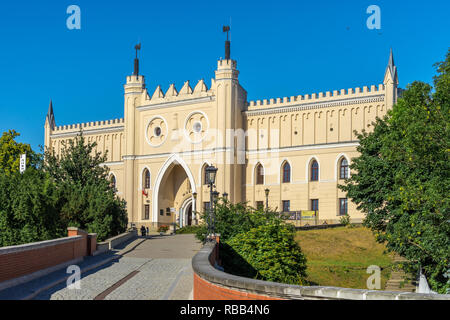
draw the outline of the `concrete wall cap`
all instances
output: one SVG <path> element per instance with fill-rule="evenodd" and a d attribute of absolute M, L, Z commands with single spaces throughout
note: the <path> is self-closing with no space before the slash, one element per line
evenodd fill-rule
<path fill-rule="evenodd" d="M 0 248 L 0 255 L 2 255 L 21 252 L 25 251 L 38 249 L 57 245 L 68 242 L 72 242 L 79 241 L 77 240 L 84 238 L 80 235 L 75 236 L 56 239 L 43 241 L 24 244 L 20 245 L 4 247 Z"/>
<path fill-rule="evenodd" d="M 230 288 L 234 290 L 254 293 L 267 296 L 289 299 L 324 299 L 367 300 L 403 300 L 407 299 L 422 300 L 450 300 L 450 295 L 408 293 L 394 292 L 375 290 L 346 288 L 323 286 L 305 286 L 293 285 L 259 280 L 242 277 L 229 274 L 214 268 L 210 263 L 209 259 L 214 249 L 215 243 L 206 243 L 192 259 L 192 267 L 194 271 L 199 277 L 216 285 Z"/>

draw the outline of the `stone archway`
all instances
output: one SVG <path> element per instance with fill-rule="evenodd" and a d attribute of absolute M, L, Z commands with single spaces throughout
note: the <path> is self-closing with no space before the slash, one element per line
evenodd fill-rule
<path fill-rule="evenodd" d="M 196 192 L 196 188 L 194 179 L 190 169 L 181 157 L 177 155 L 172 155 L 163 165 L 158 174 L 155 185 L 153 196 L 153 220 L 157 225 L 166 224 L 171 224 L 175 222 L 181 223 L 183 217 L 179 215 L 182 214 L 182 206 L 185 205 L 186 209 L 190 209 L 186 205 L 186 199 L 192 199 L 193 192 Z"/>
<path fill-rule="evenodd" d="M 183 203 L 180 209 L 180 215 L 179 213 L 180 219 L 180 227 L 189 226 L 194 224 L 195 217 L 193 217 L 193 204 L 192 195 L 189 196 Z"/>

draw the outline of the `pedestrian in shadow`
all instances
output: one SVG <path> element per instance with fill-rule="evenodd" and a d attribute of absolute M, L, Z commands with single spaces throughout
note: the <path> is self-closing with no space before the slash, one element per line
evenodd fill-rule
<path fill-rule="evenodd" d="M 141 230 L 141 234 L 144 238 L 146 235 L 146 229 L 144 225 L 142 225 L 140 229 Z"/>

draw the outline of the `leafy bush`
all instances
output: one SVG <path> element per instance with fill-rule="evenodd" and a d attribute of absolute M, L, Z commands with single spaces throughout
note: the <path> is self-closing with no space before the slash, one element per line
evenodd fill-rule
<path fill-rule="evenodd" d="M 221 241 L 225 241 L 240 233 L 246 232 L 260 225 L 282 221 L 279 214 L 275 212 L 267 212 L 262 209 L 255 209 L 242 203 L 234 204 L 225 200 L 217 202 L 214 215 L 215 219 L 215 233 L 220 234 Z M 207 230 L 207 222 L 209 218 L 209 212 L 201 213 L 201 220 L 203 224 L 201 225 L 196 234 L 199 240 L 204 241 Z"/>
<path fill-rule="evenodd" d="M 340 219 L 340 224 L 344 225 L 345 226 L 349 226 L 350 224 L 350 219 L 349 215 L 343 215 Z"/>
<path fill-rule="evenodd" d="M 198 230 L 202 228 L 201 226 L 195 225 L 191 225 L 189 226 L 185 226 L 181 228 L 176 230 L 176 233 L 179 234 L 195 234 L 199 231 Z"/>
<path fill-rule="evenodd" d="M 300 285 L 304 283 L 306 276 L 306 259 L 297 243 L 294 239 L 295 232 L 293 226 L 276 223 L 272 224 L 261 225 L 246 232 L 240 233 L 234 236 L 221 246 L 220 253 L 222 257 L 223 264 L 225 271 L 238 275 L 269 281 Z"/>
<path fill-rule="evenodd" d="M 306 259 L 302 253 L 300 248 L 294 240 L 295 228 L 291 225 L 284 222 L 279 213 L 253 208 L 241 203 L 233 204 L 223 199 L 215 207 L 215 232 L 220 235 L 220 248 L 219 252 L 225 271 L 229 273 L 247 277 L 270 281 L 294 284 L 302 284 L 306 276 Z M 203 224 L 198 228 L 197 236 L 200 240 L 204 240 L 207 229 L 206 223 L 209 217 L 208 213 L 203 213 L 202 218 Z"/>
<path fill-rule="evenodd" d="M 5 246 L 9 246 L 52 239 L 67 236 L 66 226 L 62 222 L 59 215 L 62 204 L 58 196 L 59 192 L 47 174 L 39 170 L 33 168 L 29 168 L 22 174 L 15 172 L 9 172 L 8 174 L 3 171 L 0 172 L 0 247 Z"/>

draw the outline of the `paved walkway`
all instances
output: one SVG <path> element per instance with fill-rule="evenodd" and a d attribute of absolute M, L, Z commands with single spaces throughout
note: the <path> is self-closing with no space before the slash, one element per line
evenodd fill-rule
<path fill-rule="evenodd" d="M 80 267 L 83 271 L 91 266 L 91 270 L 82 273 L 80 284 L 80 289 L 70 289 L 66 287 L 66 280 L 51 288 L 41 292 L 32 298 L 39 300 L 112 300 L 116 299 L 125 300 L 156 300 L 161 299 L 165 300 L 192 299 L 193 275 L 191 264 L 191 259 L 201 247 L 201 243 L 191 233 L 186 235 L 164 236 L 145 238 L 139 238 L 123 246 L 115 252 L 87 258 Z M 42 285 L 45 281 L 50 282 L 54 278 L 59 277 L 57 273 L 36 280 L 36 285 Z M 27 284 L 28 288 L 11 288 L 11 292 L 17 292 L 21 290 L 33 291 L 32 284 Z M 99 264 L 99 260 L 105 262 L 105 258 L 109 261 L 95 268 L 95 263 Z M 58 272 L 60 277 L 65 270 Z"/>

